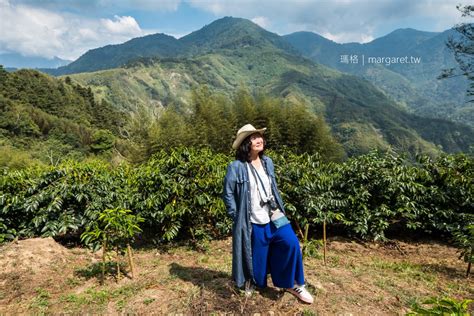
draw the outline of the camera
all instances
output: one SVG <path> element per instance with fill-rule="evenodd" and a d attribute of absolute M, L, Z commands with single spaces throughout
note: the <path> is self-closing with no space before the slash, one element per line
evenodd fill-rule
<path fill-rule="evenodd" d="M 266 204 L 268 204 L 271 210 L 274 210 L 278 209 L 278 206 L 273 196 L 271 196 L 266 202 L 262 201 L 261 200 L 260 204 L 262 207 Z"/>

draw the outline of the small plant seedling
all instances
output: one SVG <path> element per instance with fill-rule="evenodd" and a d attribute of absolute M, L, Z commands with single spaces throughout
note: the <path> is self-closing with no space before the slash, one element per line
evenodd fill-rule
<path fill-rule="evenodd" d="M 102 256 L 102 276 L 101 281 L 103 284 L 108 250 L 115 250 L 117 257 L 116 267 L 117 275 L 117 280 L 120 279 L 120 264 L 119 257 L 127 251 L 130 270 L 133 279 L 135 275 L 135 269 L 132 250 L 130 244 L 136 234 L 142 231 L 138 224 L 144 219 L 139 216 L 131 214 L 131 211 L 119 208 L 113 209 L 107 209 L 100 213 L 96 221 L 86 229 L 86 231 L 81 235 L 81 239 L 86 245 L 90 245 L 95 252 L 102 246 L 103 255 Z"/>

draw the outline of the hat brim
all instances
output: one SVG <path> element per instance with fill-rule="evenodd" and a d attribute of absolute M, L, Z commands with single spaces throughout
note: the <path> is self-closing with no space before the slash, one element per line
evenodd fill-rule
<path fill-rule="evenodd" d="M 263 134 L 267 128 L 263 128 L 261 129 L 257 129 L 250 131 L 246 131 L 239 134 L 237 136 L 232 145 L 232 147 L 235 151 L 239 147 L 244 139 L 250 135 L 257 133 Z"/>

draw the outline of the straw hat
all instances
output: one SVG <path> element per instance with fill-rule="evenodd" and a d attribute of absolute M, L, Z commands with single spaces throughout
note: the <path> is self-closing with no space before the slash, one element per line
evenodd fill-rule
<path fill-rule="evenodd" d="M 257 129 L 252 125 L 250 124 L 246 124 L 238 130 L 236 137 L 231 147 L 235 150 L 240 146 L 242 142 L 246 137 L 255 133 L 258 133 L 263 134 L 263 133 L 266 129 L 267 128 Z"/>

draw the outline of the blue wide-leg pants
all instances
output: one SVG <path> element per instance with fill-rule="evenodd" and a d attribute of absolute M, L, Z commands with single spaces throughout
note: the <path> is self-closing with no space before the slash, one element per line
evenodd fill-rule
<path fill-rule="evenodd" d="M 304 285 L 304 277 L 302 257 L 298 240 L 292 228 L 289 224 L 277 229 L 271 222 L 263 225 L 257 224 L 252 224 L 252 254 L 254 281 L 258 287 L 263 288 L 267 286 L 267 274 L 270 272 L 274 286 L 281 288 L 293 288 L 295 284 Z"/>

